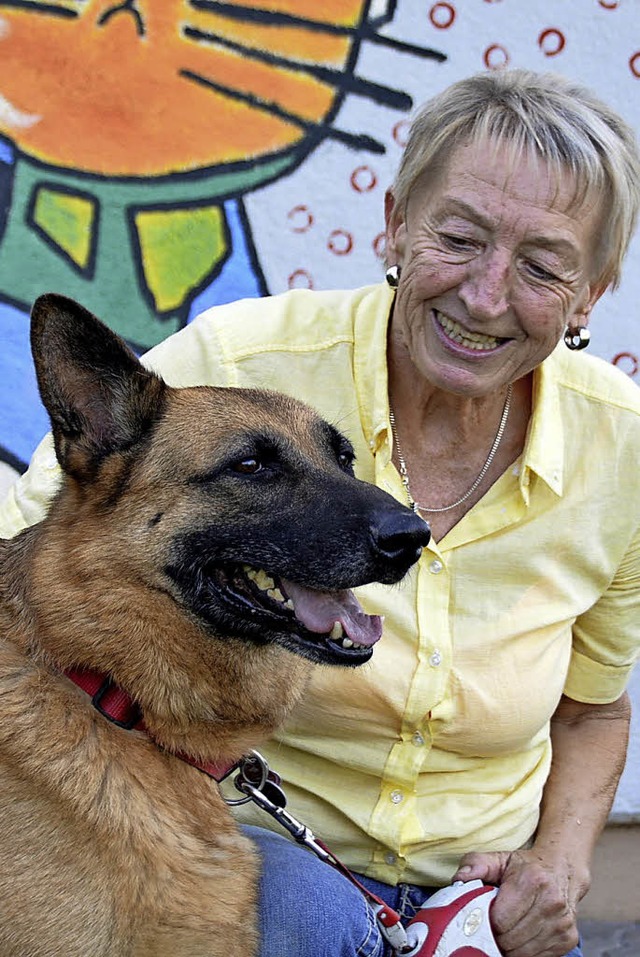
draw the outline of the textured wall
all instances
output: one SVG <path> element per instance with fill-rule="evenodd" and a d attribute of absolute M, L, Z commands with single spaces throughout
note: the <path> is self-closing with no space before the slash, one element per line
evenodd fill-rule
<path fill-rule="evenodd" d="M 211 304 L 305 285 L 320 288 L 358 285 L 381 277 L 383 196 L 397 163 L 412 106 L 467 73 L 508 64 L 564 73 L 588 83 L 640 130 L 640 41 L 637 0 L 370 0 L 247 0 L 227 3 L 184 0 L 52 0 L 0 3 L 0 487 L 24 466 L 48 424 L 37 398 L 28 345 L 28 309 L 35 295 L 51 289 L 82 300 L 142 352 Z M 640 295 L 640 241 L 635 240 L 620 290 L 599 302 L 592 321 L 593 350 L 640 382 L 636 310 Z M 640 816 L 640 728 L 635 724 L 628 766 L 616 801 L 616 816 Z M 640 711 L 640 680 L 637 673 L 632 691 Z"/>

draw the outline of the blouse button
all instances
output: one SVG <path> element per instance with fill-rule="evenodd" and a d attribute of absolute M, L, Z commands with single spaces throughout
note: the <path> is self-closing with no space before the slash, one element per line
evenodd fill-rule
<path fill-rule="evenodd" d="M 399 790 L 393 790 L 390 795 L 390 800 L 395 804 L 400 804 L 404 799 L 404 794 Z"/>
<path fill-rule="evenodd" d="M 438 559 L 434 559 L 429 566 L 429 571 L 433 574 L 439 574 L 443 569 L 443 563 Z"/>
<path fill-rule="evenodd" d="M 414 746 L 418 747 L 422 747 L 425 743 L 425 739 L 421 733 L 416 731 L 412 736 L 412 742 Z"/>
<path fill-rule="evenodd" d="M 396 864 L 397 860 L 397 855 L 393 852 L 389 852 L 385 854 L 384 860 L 386 864 L 391 865 Z"/>
<path fill-rule="evenodd" d="M 442 661 L 442 657 L 440 652 L 436 649 L 431 655 L 429 659 L 430 663 L 433 667 L 438 667 Z"/>

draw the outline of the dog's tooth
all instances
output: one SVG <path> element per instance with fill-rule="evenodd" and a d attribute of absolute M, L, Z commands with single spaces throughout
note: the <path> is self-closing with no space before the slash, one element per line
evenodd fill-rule
<path fill-rule="evenodd" d="M 284 596 L 279 588 L 275 588 L 273 589 L 269 589 L 267 592 L 268 597 L 280 603 L 284 603 Z"/>
<path fill-rule="evenodd" d="M 275 589 L 275 580 L 262 569 L 255 569 L 248 565 L 243 565 L 243 569 L 247 577 L 256 584 L 259 589 L 268 593 Z M 276 600 L 282 601 L 284 597 L 278 588 L 275 596 Z"/>
<path fill-rule="evenodd" d="M 345 648 L 350 648 L 354 647 L 354 642 L 350 639 L 348 637 L 344 637 L 342 641 L 342 646 Z"/>
<path fill-rule="evenodd" d="M 337 639 L 342 638 L 344 634 L 344 630 L 342 625 L 340 621 L 335 621 L 333 626 L 330 632 L 330 637 L 333 639 Z"/>
<path fill-rule="evenodd" d="M 254 580 L 260 590 L 268 592 L 269 589 L 274 589 L 275 585 L 273 578 L 268 575 L 263 569 L 259 569 Z"/>
<path fill-rule="evenodd" d="M 294 604 L 292 600 L 291 599 L 287 599 L 284 603 L 284 608 L 288 609 L 286 610 L 294 611 Z"/>

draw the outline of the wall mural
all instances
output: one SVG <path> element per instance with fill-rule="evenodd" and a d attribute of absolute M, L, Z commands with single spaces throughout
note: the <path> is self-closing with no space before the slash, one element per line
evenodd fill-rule
<path fill-rule="evenodd" d="M 0 456 L 21 469 L 46 426 L 30 385 L 26 312 L 42 290 L 57 290 L 78 299 L 102 317 L 140 353 L 183 326 L 197 308 L 241 296 L 263 295 L 269 291 L 242 200 L 248 193 L 287 176 L 323 141 L 338 143 L 344 151 L 366 156 L 383 153 L 386 147 L 365 129 L 344 130 L 335 119 L 345 95 L 364 98 L 402 112 L 411 106 L 411 98 L 401 90 L 354 75 L 362 43 L 388 45 L 416 59 L 445 58 L 433 50 L 382 37 L 379 29 L 393 18 L 393 7 L 354 0 L 324 0 L 320 13 L 314 0 L 291 0 L 271 4 L 210 2 L 206 0 L 47 0 L 18 0 L 0 4 L 0 133 L 4 138 L 0 187 L 4 199 L 0 245 L 0 319 L 5 345 L 0 363 L 2 423 Z"/>
<path fill-rule="evenodd" d="M 0 0 L 0 490 L 22 469 L 49 425 L 37 395 L 29 348 L 28 311 L 35 296 L 53 290 L 79 299 L 142 353 L 213 304 L 277 292 L 296 286 L 344 288 L 375 281 L 382 277 L 384 192 L 396 167 L 413 105 L 470 72 L 510 65 L 563 72 L 592 86 L 640 130 L 640 48 L 635 0 L 459 0 L 226 0 Z M 640 244 L 636 238 L 620 289 L 599 302 L 592 322 L 593 350 L 640 382 L 640 345 L 634 321 L 640 294 Z M 630 800 L 632 813 L 640 812 L 639 799 Z"/>

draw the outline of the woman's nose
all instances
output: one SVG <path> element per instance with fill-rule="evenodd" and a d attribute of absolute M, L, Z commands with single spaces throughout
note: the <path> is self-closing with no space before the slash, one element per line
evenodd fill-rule
<path fill-rule="evenodd" d="M 510 299 L 511 265 L 509 258 L 496 252 L 492 252 L 479 257 L 469 265 L 469 271 L 459 287 L 459 295 L 470 316 L 482 320 L 490 320 L 498 318 L 509 309 Z"/>

